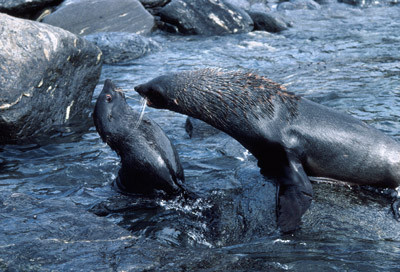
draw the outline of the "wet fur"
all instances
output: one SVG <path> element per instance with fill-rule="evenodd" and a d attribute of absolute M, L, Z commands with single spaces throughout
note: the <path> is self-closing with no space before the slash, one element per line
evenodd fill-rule
<path fill-rule="evenodd" d="M 200 119 L 229 134 L 249 150 L 258 160 L 258 164 L 263 174 L 277 178 L 279 188 L 278 201 L 278 224 L 284 232 L 293 230 L 298 227 L 301 217 L 311 204 L 312 196 L 312 187 L 308 176 L 315 176 L 362 185 L 394 188 L 400 186 L 400 145 L 392 139 L 379 131 L 348 115 L 333 110 L 287 92 L 285 88 L 264 77 L 245 72 L 226 72 L 219 70 L 206 69 L 161 76 L 134 88 L 137 92 L 148 99 L 153 107 L 168 109 Z"/>
<path fill-rule="evenodd" d="M 159 126 L 151 120 L 145 116 L 137 127 L 140 114 L 136 112 L 127 104 L 123 93 L 117 90 L 113 83 L 109 79 L 104 83 L 104 87 L 97 100 L 93 116 L 96 128 L 103 141 L 105 142 L 120 156 L 122 165 L 117 177 L 116 184 L 119 190 L 125 193 L 142 194 L 150 194 L 165 193 L 168 195 L 174 195 L 179 193 L 183 190 L 182 185 L 184 178 L 183 170 L 179 160 L 178 154 L 168 138 Z M 112 95 L 112 101 L 107 103 L 106 95 Z"/>
<path fill-rule="evenodd" d="M 197 115 L 197 111 L 192 108 L 193 101 L 201 101 L 202 113 L 209 115 L 209 119 L 219 122 L 216 126 L 223 127 L 229 130 L 230 124 L 222 122 L 231 118 L 244 118 L 251 121 L 255 119 L 259 120 L 267 118 L 273 119 L 275 111 L 275 100 L 279 100 L 287 109 L 289 120 L 295 117 L 297 113 L 297 107 L 298 97 L 291 93 L 286 91 L 284 87 L 266 78 L 253 73 L 231 72 L 224 72 L 220 70 L 207 69 L 197 71 L 186 72 L 172 77 L 172 86 L 179 86 L 176 91 L 176 97 L 174 102 L 180 106 L 179 110 L 188 115 Z M 214 120 L 214 115 L 217 111 L 221 118 Z M 190 95 L 185 95 L 190 92 Z"/>

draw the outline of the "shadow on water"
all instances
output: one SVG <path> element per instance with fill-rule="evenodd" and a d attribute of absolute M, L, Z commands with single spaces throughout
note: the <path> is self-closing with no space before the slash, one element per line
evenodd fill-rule
<path fill-rule="evenodd" d="M 275 203 L 276 188 L 273 180 L 268 180 L 259 173 L 255 159 L 236 142 L 219 132 L 197 129 L 190 138 L 185 130 L 186 117 L 171 112 L 146 108 L 146 114 L 161 126 L 177 148 L 185 171 L 187 187 L 199 196 L 192 201 L 136 198 L 120 195 L 110 185 L 118 173 L 120 159 L 100 138 L 92 125 L 90 116 L 83 120 L 79 129 L 55 128 L 51 138 L 32 145 L 6 145 L 0 147 L 0 270 L 21 271 L 83 270 L 114 271 L 308 271 L 395 271 L 400 269 L 400 223 L 394 220 L 390 211 L 390 200 L 385 194 L 365 189 L 313 183 L 315 196 L 311 208 L 304 214 L 302 228 L 293 235 L 281 235 L 276 232 Z M 287 86 L 289 90 L 327 106 L 352 114 L 399 140 L 400 47 L 399 6 L 361 9 L 340 4 L 333 4 L 316 11 L 285 11 L 294 20 L 294 27 L 280 34 L 270 34 L 261 32 L 215 37 L 153 36 L 163 47 L 160 51 L 133 61 L 103 67 L 102 75 L 93 98 L 94 103 L 106 78 L 112 79 L 117 86 L 129 92 L 128 103 L 139 112 L 141 108 L 139 96 L 132 91 L 134 86 L 165 73 L 207 67 L 253 70 Z"/>

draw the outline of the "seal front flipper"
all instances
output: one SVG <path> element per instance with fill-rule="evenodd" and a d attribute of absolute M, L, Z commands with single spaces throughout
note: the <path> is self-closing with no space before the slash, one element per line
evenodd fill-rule
<path fill-rule="evenodd" d="M 282 171 L 282 175 L 278 177 L 277 215 L 277 223 L 280 230 L 284 233 L 291 232 L 298 228 L 301 222 L 301 217 L 311 205 L 312 197 L 313 195 L 311 183 L 298 159 L 288 157 L 288 164 L 284 165 Z"/>

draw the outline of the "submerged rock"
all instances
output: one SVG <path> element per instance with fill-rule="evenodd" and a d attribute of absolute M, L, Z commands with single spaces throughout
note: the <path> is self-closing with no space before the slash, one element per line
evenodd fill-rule
<path fill-rule="evenodd" d="M 339 0 L 339 2 L 341 2 L 355 6 L 363 7 L 376 6 L 394 5 L 399 3 L 399 0 Z"/>
<path fill-rule="evenodd" d="M 114 252 L 131 246 L 137 239 L 127 231 L 109 222 L 104 218 L 100 218 L 67 200 L 63 199 L 55 199 L 40 200 L 28 195 L 19 193 L 9 194 L 2 192 L 0 196 L 0 213 L 2 217 L 2 224 L 0 234 L 0 244 L 8 250 L 0 250 L 0 267 L 6 271 L 57 271 L 61 270 L 74 271 L 82 269 L 87 271 L 102 270 L 109 270 L 116 265 L 112 260 Z M 137 263 L 136 268 L 143 268 L 141 264 Z M 145 260 L 142 255 L 143 264 Z"/>
<path fill-rule="evenodd" d="M 315 10 L 320 9 L 320 5 L 316 2 L 312 0 L 291 0 L 288 2 L 283 2 L 278 5 L 277 10 L 295 10 L 302 9 Z"/>
<path fill-rule="evenodd" d="M 233 5 L 239 8 L 243 9 L 247 11 L 249 10 L 253 10 L 258 9 L 258 11 L 264 11 L 269 10 L 268 6 L 267 6 L 270 1 L 271 3 L 271 0 L 224 0 L 225 2 Z"/>
<path fill-rule="evenodd" d="M 75 117 L 82 116 L 84 109 L 90 105 L 92 94 L 101 72 L 101 51 L 91 43 L 64 30 L 47 25 L 27 20 L 19 19 L 0 13 L 0 33 L 0 42 L 1 46 L 0 57 L 0 143 L 12 143 L 39 134 L 49 131 L 53 125 L 65 124 Z"/>
<path fill-rule="evenodd" d="M 248 14 L 243 10 L 221 0 L 172 0 L 171 2 L 160 10 L 160 15 L 161 23 L 160 28 L 166 31 L 192 35 L 198 34 L 201 35 L 218 35 L 232 33 L 239 33 L 248 32 L 253 29 L 253 22 Z"/>
<path fill-rule="evenodd" d="M 96 0 L 78 1 L 77 0 L 64 3 L 58 10 L 43 19 L 43 22 L 49 24 L 60 27 L 76 34 L 82 35 L 86 35 L 97 32 L 128 32 L 140 34 L 146 34 L 150 32 L 154 26 L 154 19 L 152 15 L 146 11 L 140 2 L 136 0 Z"/>
<path fill-rule="evenodd" d="M 292 25 L 289 23 L 278 14 L 274 13 L 258 12 L 249 11 L 248 13 L 251 17 L 254 23 L 254 30 L 260 30 L 274 33 L 283 31 L 287 29 Z"/>
<path fill-rule="evenodd" d="M 222 133 L 221 131 L 202 121 L 198 119 L 191 117 L 187 117 L 185 124 L 185 129 L 188 134 L 190 138 L 195 137 L 203 138 Z"/>
<path fill-rule="evenodd" d="M 6 13 L 15 16 L 25 18 L 31 18 L 41 10 L 47 7 L 56 5 L 60 4 L 63 0 L 0 0 L 0 12 Z"/>
<path fill-rule="evenodd" d="M 95 44 L 102 50 L 104 63 L 110 64 L 128 60 L 136 59 L 143 56 L 152 51 L 159 49 L 160 47 L 156 42 L 150 39 L 134 33 L 122 32 L 105 32 L 101 33 L 97 33 L 88 35 L 84 37 Z"/>

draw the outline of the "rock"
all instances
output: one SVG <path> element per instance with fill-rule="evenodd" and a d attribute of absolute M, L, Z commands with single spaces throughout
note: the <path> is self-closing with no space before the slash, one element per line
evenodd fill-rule
<path fill-rule="evenodd" d="M 144 7 L 146 8 L 150 8 L 161 7 L 165 5 L 171 1 L 169 0 L 139 0 Z"/>
<path fill-rule="evenodd" d="M 0 243 L 8 250 L 0 250 L 0 270 L 6 271 L 110 271 L 117 266 L 113 259 L 115 251 L 121 251 L 129 247 L 135 248 L 136 237 L 127 231 L 103 218 L 98 217 L 86 211 L 82 208 L 65 199 L 55 199 L 40 200 L 22 193 L 8 194 L 3 191 L 0 195 L 0 213 L 2 217 L 2 224 L 0 234 Z M 141 265 L 152 260 L 141 255 L 141 258 L 136 257 L 137 269 L 142 268 Z"/>
<path fill-rule="evenodd" d="M 365 7 L 376 6 L 395 5 L 399 3 L 399 0 L 339 0 L 339 2 L 341 2 L 355 6 L 361 7 Z"/>
<path fill-rule="evenodd" d="M 248 13 L 251 17 L 254 23 L 254 30 L 260 30 L 274 33 L 283 31 L 284 30 L 289 29 L 287 28 L 291 26 L 292 25 L 284 20 L 279 14 L 275 13 L 257 12 L 249 11 Z"/>
<path fill-rule="evenodd" d="M 247 11 L 251 10 L 252 11 L 268 11 L 270 10 L 268 6 L 267 6 L 270 1 L 264 0 L 224 0 L 225 2 L 233 5 L 239 8 L 243 9 Z"/>
<path fill-rule="evenodd" d="M 90 105 L 92 94 L 101 72 L 101 51 L 91 43 L 64 30 L 40 23 L 16 18 L 0 13 L 0 45 L 1 49 L 0 54 L 0 143 L 11 143 L 16 142 L 36 134 L 41 134 L 49 130 L 51 126 L 69 123 L 70 119 L 81 117 L 84 109 Z"/>
<path fill-rule="evenodd" d="M 238 8 L 221 0 L 172 0 L 171 2 L 160 10 L 160 17 L 162 25 L 158 27 L 166 31 L 192 35 L 198 34 L 203 35 L 218 35 L 232 33 L 239 33 L 248 32 L 253 29 L 253 22 L 248 14 L 241 9 Z"/>
<path fill-rule="evenodd" d="M 58 5 L 64 0 L 0 0 L 0 12 L 9 14 L 17 17 L 28 18 L 34 18 L 37 13 L 46 7 Z"/>
<path fill-rule="evenodd" d="M 43 22 L 49 24 L 63 28 L 73 33 L 81 35 L 86 35 L 98 32 L 128 32 L 140 34 L 146 34 L 150 32 L 154 26 L 154 19 L 152 15 L 144 9 L 140 2 L 136 0 L 82 0 L 78 1 L 74 0 L 63 4 L 53 13 L 43 18 Z"/>
<path fill-rule="evenodd" d="M 103 33 L 97 33 L 84 36 L 84 38 L 92 42 L 98 46 L 101 50 L 103 54 L 103 61 L 108 64 L 113 63 L 121 62 L 122 61 L 136 59 L 152 51 L 159 49 L 160 47 L 156 42 L 150 39 L 134 33 L 122 32 L 105 32 Z"/>
<path fill-rule="evenodd" d="M 191 139 L 193 137 L 204 138 L 218 134 L 223 132 L 200 120 L 192 117 L 187 117 L 185 124 L 185 129 Z"/>
<path fill-rule="evenodd" d="M 293 10 L 304 9 L 315 10 L 320 9 L 320 5 L 314 1 L 312 0 L 291 0 L 288 2 L 283 2 L 278 5 L 277 10 Z"/>
<path fill-rule="evenodd" d="M 267 12 L 271 11 L 271 8 L 266 4 L 260 3 L 256 3 L 252 5 L 251 5 L 249 9 L 248 10 L 248 11 L 261 12 Z"/>
<path fill-rule="evenodd" d="M 224 0 L 225 2 L 242 9 L 245 10 L 246 10 L 250 9 L 251 3 L 250 5 L 250 1 L 246 0 Z"/>

